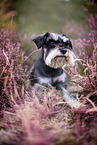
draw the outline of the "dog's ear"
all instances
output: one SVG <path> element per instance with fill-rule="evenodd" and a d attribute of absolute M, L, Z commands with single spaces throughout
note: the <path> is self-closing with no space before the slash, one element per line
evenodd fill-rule
<path fill-rule="evenodd" d="M 32 41 L 34 41 L 38 48 L 39 49 L 44 45 L 46 40 L 49 35 L 48 31 L 47 33 L 38 35 L 38 36 L 33 39 Z"/>

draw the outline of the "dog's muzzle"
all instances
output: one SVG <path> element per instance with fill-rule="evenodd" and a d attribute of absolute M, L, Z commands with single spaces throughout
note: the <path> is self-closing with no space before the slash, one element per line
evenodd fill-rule
<path fill-rule="evenodd" d="M 64 48 L 58 48 L 56 49 L 55 50 L 50 52 L 46 58 L 45 62 L 47 62 L 45 63 L 51 67 L 56 68 L 62 67 L 60 68 L 64 67 L 62 66 L 70 65 L 68 66 L 76 64 L 75 63 L 75 58 L 74 54 L 70 49 Z"/>

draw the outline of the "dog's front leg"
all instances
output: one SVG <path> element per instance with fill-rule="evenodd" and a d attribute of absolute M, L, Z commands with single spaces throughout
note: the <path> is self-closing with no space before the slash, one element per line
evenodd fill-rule
<path fill-rule="evenodd" d="M 56 89 L 62 90 L 61 91 L 66 102 L 70 107 L 77 108 L 82 108 L 86 106 L 84 105 L 76 99 L 70 95 L 69 91 L 67 91 L 67 84 L 66 84 L 62 82 L 58 82 L 56 85 Z"/>
<path fill-rule="evenodd" d="M 68 105 L 74 108 L 83 108 L 85 106 L 83 104 L 76 99 L 70 95 L 70 94 L 66 89 L 62 88 L 62 93 L 64 98 Z"/>

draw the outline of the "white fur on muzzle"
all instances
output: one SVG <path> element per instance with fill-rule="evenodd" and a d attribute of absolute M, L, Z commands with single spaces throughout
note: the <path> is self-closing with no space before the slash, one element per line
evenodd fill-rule
<path fill-rule="evenodd" d="M 45 60 L 46 65 L 51 66 L 49 67 L 57 68 L 61 67 L 62 69 L 62 67 L 67 65 L 72 66 L 70 65 L 74 66 L 76 57 L 75 57 L 74 53 L 70 50 L 68 49 L 64 49 L 67 51 L 66 54 L 62 54 L 59 49 L 60 48 L 58 48 L 54 50 L 49 53 Z"/>

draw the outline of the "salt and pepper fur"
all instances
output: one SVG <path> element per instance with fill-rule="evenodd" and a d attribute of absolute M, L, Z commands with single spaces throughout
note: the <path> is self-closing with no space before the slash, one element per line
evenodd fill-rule
<path fill-rule="evenodd" d="M 42 48 L 41 53 L 39 57 L 35 63 L 34 65 L 34 69 L 32 71 L 30 75 L 31 83 L 31 85 L 35 85 L 33 84 L 38 83 L 45 86 L 49 86 L 47 85 L 50 84 L 55 87 L 63 93 L 63 96 L 65 100 L 71 107 L 78 108 L 84 105 L 78 101 L 77 100 L 77 99 L 72 98 L 67 90 L 68 90 L 68 86 L 67 75 L 65 71 L 62 68 L 67 65 L 74 65 L 75 61 L 75 56 L 72 50 L 73 50 L 72 45 L 70 40 L 67 36 L 63 34 L 61 35 L 54 33 L 48 33 L 47 31 L 47 33 L 39 35 L 33 39 L 38 48 L 38 49 Z"/>

